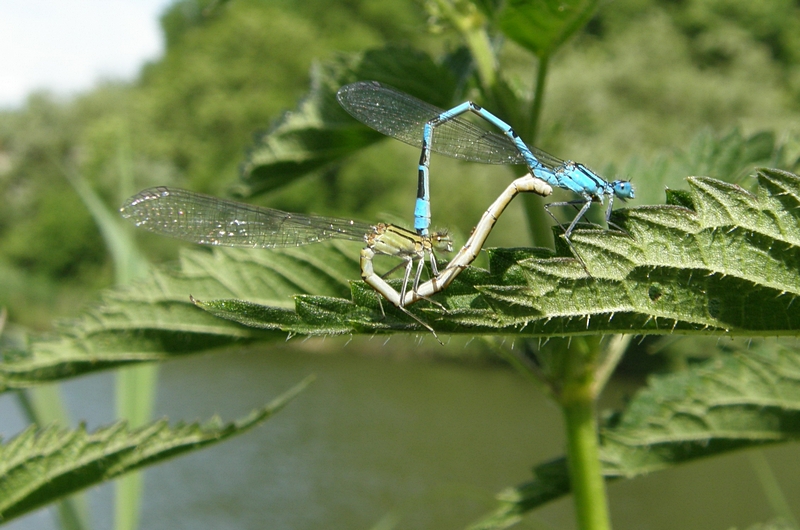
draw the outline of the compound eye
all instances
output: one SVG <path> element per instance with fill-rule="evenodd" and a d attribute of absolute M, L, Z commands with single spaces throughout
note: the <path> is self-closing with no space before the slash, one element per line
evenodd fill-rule
<path fill-rule="evenodd" d="M 447 252 L 451 252 L 453 248 L 452 243 L 452 239 L 446 231 L 441 231 L 433 234 L 431 239 L 432 245 L 436 250 Z"/>
<path fill-rule="evenodd" d="M 625 199 L 630 198 L 634 198 L 634 192 L 631 185 L 629 181 L 617 181 L 614 186 L 614 190 L 616 195 L 621 198 Z"/>

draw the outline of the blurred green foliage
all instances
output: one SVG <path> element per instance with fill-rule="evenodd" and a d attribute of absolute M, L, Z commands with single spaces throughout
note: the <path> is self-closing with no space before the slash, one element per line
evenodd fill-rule
<path fill-rule="evenodd" d="M 22 108 L 0 112 L 0 271 L 0 305 L 8 305 L 12 320 L 44 328 L 54 315 L 63 314 L 112 278 L 99 234 L 63 174 L 72 170 L 87 178 L 112 206 L 132 191 L 119 186 L 121 152 L 131 153 L 137 189 L 156 184 L 178 185 L 217 194 L 230 189 L 254 133 L 266 128 L 307 91 L 310 68 L 341 53 L 389 44 L 410 46 L 436 54 L 459 47 L 458 35 L 416 2 L 406 0 L 329 2 L 324 0 L 233 1 L 179 0 L 161 16 L 167 52 L 143 68 L 138 79 L 130 83 L 108 83 L 68 101 L 46 94 L 33 94 Z M 794 1 L 752 2 L 745 0 L 620 0 L 602 5 L 584 30 L 552 57 L 538 145 L 554 154 L 585 162 L 611 177 L 620 174 L 635 179 L 638 203 L 663 203 L 663 186 L 682 188 L 681 176 L 659 172 L 664 158 L 686 150 L 699 137 L 723 137 L 738 126 L 746 137 L 761 130 L 772 131 L 778 145 L 792 138 L 800 112 L 800 9 Z M 315 174 L 261 199 L 273 206 L 369 219 L 385 213 L 406 219 L 415 183 L 407 168 L 414 166 L 418 154 L 392 141 L 360 154 L 340 172 Z M 508 182 L 491 176 L 499 170 L 436 160 L 437 174 L 433 186 L 452 200 L 437 206 L 437 215 L 459 230 L 468 230 L 491 196 Z M 500 54 L 502 76 L 515 90 L 532 91 L 536 60 L 518 45 L 507 41 Z M 167 256 L 176 245 L 152 240 L 155 248 Z M 19 291 L 37 293 L 33 302 L 18 304 Z M 518 236 L 500 234 L 499 241 L 521 243 Z M 457 186 L 454 179 L 467 179 L 469 186 Z"/>
<path fill-rule="evenodd" d="M 3 241 L 3 250 L 9 260 L 34 273 L 46 275 L 58 280 L 81 274 L 80 267 L 92 268 L 103 263 L 105 254 L 102 242 L 97 231 L 93 227 L 93 220 L 85 215 L 80 199 L 72 194 L 53 191 L 45 191 L 39 195 L 36 207 L 40 215 L 21 220 Z"/>

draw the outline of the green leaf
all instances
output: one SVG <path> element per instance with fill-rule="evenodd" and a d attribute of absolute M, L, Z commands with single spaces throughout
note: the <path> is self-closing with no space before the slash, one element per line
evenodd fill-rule
<path fill-rule="evenodd" d="M 338 244 L 270 252 L 255 252 L 237 249 L 219 250 L 213 253 L 204 250 L 186 251 L 181 254 L 181 271 L 157 270 L 131 287 L 107 291 L 99 305 L 74 320 L 60 323 L 57 337 L 45 336 L 32 341 L 26 349 L 6 350 L 0 368 L 0 391 L 31 386 L 42 382 L 68 378 L 99 370 L 116 368 L 132 363 L 167 360 L 175 356 L 202 351 L 234 343 L 242 344 L 257 339 L 284 339 L 287 333 L 261 330 L 217 318 L 195 306 L 189 296 L 204 299 L 249 299 L 262 306 L 282 307 L 294 315 L 292 296 L 304 292 L 345 297 L 349 292 L 349 279 L 359 277 L 357 245 Z"/>
<path fill-rule="evenodd" d="M 763 343 L 716 357 L 681 373 L 651 377 L 647 386 L 636 395 L 620 416 L 609 416 L 601 430 L 601 458 L 606 479 L 629 478 L 735 450 L 800 440 L 800 353 L 771 343 Z M 566 460 L 561 458 L 535 467 L 533 481 L 505 490 L 498 495 L 498 510 L 469 528 L 485 530 L 506 528 L 518 522 L 523 514 L 544 504 L 568 494 L 570 490 Z"/>
<path fill-rule="evenodd" d="M 0 447 L 0 518 L 6 522 L 61 498 L 91 486 L 173 457 L 212 445 L 244 432 L 269 418 L 281 409 L 310 383 L 313 378 L 308 378 L 267 405 L 234 422 L 226 423 L 215 417 L 203 424 L 179 424 L 171 428 L 164 419 L 131 431 L 123 421 L 89 434 L 82 425 L 74 431 L 54 426 L 38 430 L 32 427 Z"/>
<path fill-rule="evenodd" d="M 499 26 L 506 36 L 541 58 L 549 56 L 587 23 L 594 13 L 598 4 L 597 0 L 509 0 L 499 17 Z"/>
<path fill-rule="evenodd" d="M 469 266 L 445 291 L 406 308 L 438 333 L 507 334 L 523 337 L 579 336 L 608 333 L 647 334 L 727 334 L 733 336 L 797 336 L 800 325 L 800 304 L 793 303 L 800 290 L 800 177 L 777 170 L 761 170 L 758 175 L 759 187 L 755 195 L 739 187 L 709 178 L 689 177 L 689 195 L 684 202 L 695 210 L 677 206 L 643 206 L 617 211 L 613 221 L 628 233 L 594 229 L 575 231 L 572 240 L 593 275 L 589 276 L 561 242 L 557 255 L 542 249 L 489 249 L 489 270 Z M 62 329 L 60 337 L 35 341 L 27 351 L 7 354 L 0 368 L 0 383 L 5 390 L 135 362 L 161 360 L 237 342 L 283 337 L 287 334 L 319 335 L 361 333 L 428 332 L 417 320 L 385 301 L 359 280 L 358 245 L 341 243 L 271 251 L 236 250 L 183 253 L 181 272 L 157 272 L 133 289 L 112 291 L 104 297 L 103 304 Z M 378 270 L 389 270 L 397 261 L 385 256 L 377 261 Z M 399 291 L 400 279 L 388 281 Z"/>
<path fill-rule="evenodd" d="M 800 325 L 800 306 L 792 302 L 800 292 L 800 231 L 797 219 L 800 178 L 777 170 L 760 171 L 758 196 L 739 187 L 709 178 L 689 177 L 690 195 L 683 203 L 694 205 L 695 211 L 676 206 L 645 206 L 618 211 L 614 222 L 626 229 L 627 234 L 602 230 L 578 230 L 571 239 L 589 267 L 591 278 L 572 257 L 555 257 L 538 249 L 490 250 L 490 271 L 472 268 L 462 274 L 447 291 L 434 297 L 444 308 L 422 302 L 408 308 L 437 331 L 455 333 L 511 333 L 527 336 L 559 336 L 604 333 L 630 333 L 641 334 L 726 332 L 737 336 L 780 335 L 796 336 Z M 230 312 L 227 317 L 261 327 L 300 333 L 345 333 L 423 328 L 397 309 L 386 306 L 384 319 L 378 306 L 353 291 L 353 302 L 337 301 L 318 296 L 296 298 L 295 317 L 263 311 L 263 320 L 253 321 L 254 310 L 250 306 L 240 320 Z"/>
<path fill-rule="evenodd" d="M 353 55 L 343 55 L 312 70 L 312 88 L 295 111 L 285 113 L 268 131 L 257 138 L 242 166 L 242 187 L 236 191 L 243 195 L 252 195 L 286 185 L 295 179 L 330 165 L 386 137 L 359 123 L 342 109 L 336 99 L 336 93 L 341 86 L 359 80 L 376 80 L 396 87 L 434 104 L 447 105 L 456 89 L 456 82 L 452 73 L 444 66 L 437 65 L 428 54 L 408 48 L 381 48 Z"/>
<path fill-rule="evenodd" d="M 682 175 L 701 175 L 726 179 L 732 182 L 739 182 L 747 175 L 751 174 L 755 167 L 775 160 L 778 149 L 775 134 L 770 131 L 761 131 L 747 137 L 737 128 L 719 138 L 709 131 L 704 131 L 696 136 L 687 150 L 679 154 L 673 159 L 672 170 Z"/>

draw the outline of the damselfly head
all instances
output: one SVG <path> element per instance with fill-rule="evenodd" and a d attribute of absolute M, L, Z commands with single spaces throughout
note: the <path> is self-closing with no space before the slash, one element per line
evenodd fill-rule
<path fill-rule="evenodd" d="M 631 199 L 635 198 L 635 193 L 630 181 L 617 180 L 611 183 L 615 196 L 623 200 Z"/>
<path fill-rule="evenodd" d="M 453 242 L 451 237 L 446 229 L 433 232 L 430 237 L 431 244 L 432 248 L 438 251 L 445 252 L 453 252 Z"/>

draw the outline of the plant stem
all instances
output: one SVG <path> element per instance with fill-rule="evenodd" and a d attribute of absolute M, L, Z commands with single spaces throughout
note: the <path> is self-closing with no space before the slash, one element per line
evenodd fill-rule
<path fill-rule="evenodd" d="M 497 66 L 495 58 L 488 35 L 483 27 L 467 28 L 463 34 L 468 46 L 472 53 L 483 90 L 489 93 L 496 81 L 496 72 Z"/>
<path fill-rule="evenodd" d="M 543 56 L 539 58 L 539 66 L 537 70 L 536 83 L 535 89 L 528 120 L 527 132 L 528 136 L 527 140 L 530 145 L 536 145 L 538 132 L 545 91 L 545 86 L 549 63 L 549 56 Z"/>
<path fill-rule="evenodd" d="M 587 395 L 587 400 L 575 400 L 563 406 L 567 435 L 567 455 L 571 487 L 574 499 L 579 530 L 610 530 L 610 525 L 605 488 L 600 461 L 594 405 L 594 400 Z"/>
<path fill-rule="evenodd" d="M 552 242 L 552 233 L 549 218 L 545 212 L 542 201 L 539 197 L 526 196 L 523 202 L 529 229 L 534 244 L 538 246 L 550 246 Z M 537 73 L 535 91 L 526 125 L 526 139 L 529 145 L 535 145 L 536 143 L 544 96 L 546 80 L 549 62 L 549 56 L 540 57 L 539 66 Z"/>
<path fill-rule="evenodd" d="M 461 35 L 470 51 L 476 67 L 481 86 L 485 93 L 490 93 L 493 86 L 495 85 L 498 65 L 486 28 L 486 19 L 471 2 L 454 2 L 450 0 L 438 0 L 437 4 L 443 15 L 457 30 Z"/>
<path fill-rule="evenodd" d="M 558 400 L 564 415 L 567 439 L 567 457 L 571 489 L 574 499 L 579 530 L 610 530 L 610 524 L 605 487 L 599 455 L 598 426 L 595 413 L 596 399 L 596 373 L 601 356 L 599 339 L 585 338 L 571 341 L 569 346 L 559 356 L 561 362 L 554 374 L 561 383 L 561 389 L 558 393 Z"/>

